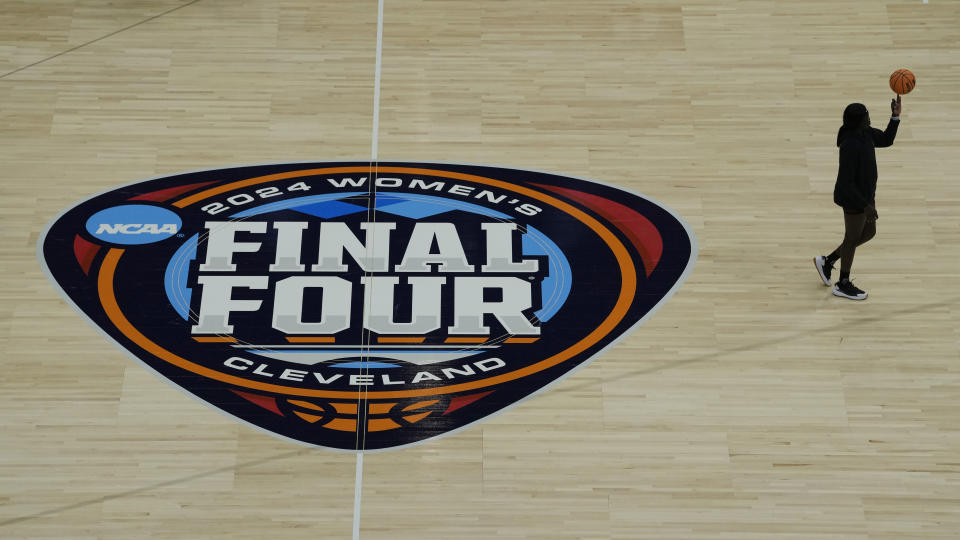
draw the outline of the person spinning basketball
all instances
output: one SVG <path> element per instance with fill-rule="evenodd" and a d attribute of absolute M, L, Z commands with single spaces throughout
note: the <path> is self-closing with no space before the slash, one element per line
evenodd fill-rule
<path fill-rule="evenodd" d="M 853 285 L 849 278 L 856 248 L 875 237 L 878 215 L 875 203 L 877 172 L 875 148 L 891 147 L 896 136 L 902 109 L 900 95 L 890 103 L 892 114 L 885 131 L 871 127 L 869 114 L 864 104 L 854 103 L 847 106 L 843 113 L 843 124 L 838 130 L 837 143 L 839 150 L 839 169 L 834 191 L 834 203 L 843 208 L 845 231 L 843 241 L 830 255 L 814 257 L 814 264 L 825 286 L 831 285 L 831 275 L 835 261 L 840 258 L 841 263 L 839 279 L 833 290 L 834 295 L 855 300 L 865 300 L 867 293 Z"/>

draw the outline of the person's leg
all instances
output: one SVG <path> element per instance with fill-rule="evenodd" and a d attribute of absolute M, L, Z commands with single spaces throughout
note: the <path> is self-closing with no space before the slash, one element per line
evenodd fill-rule
<path fill-rule="evenodd" d="M 851 213 L 845 210 L 844 214 L 845 232 L 844 239 L 841 245 L 838 249 L 841 263 L 841 279 L 848 278 L 854 258 L 857 245 L 859 244 L 866 224 L 866 216 L 864 212 L 856 213 Z"/>
<path fill-rule="evenodd" d="M 845 209 L 844 213 L 845 231 L 843 243 L 827 256 L 819 256 L 814 258 L 814 263 L 824 284 L 829 286 L 833 268 L 836 261 L 841 259 L 841 270 L 840 279 L 848 279 L 856 248 L 874 238 L 876 234 L 876 221 L 866 219 L 866 214 L 862 212 L 850 212 Z M 848 255 L 846 262 L 842 262 L 844 253 Z"/>
<path fill-rule="evenodd" d="M 858 247 L 875 237 L 876 233 L 876 220 L 866 220 L 860 237 L 855 245 Z M 832 266 L 837 260 L 841 258 L 843 243 L 836 248 L 836 249 L 824 258 L 827 263 Z"/>
<path fill-rule="evenodd" d="M 836 261 L 840 259 L 841 253 L 841 249 L 843 245 L 842 242 L 835 250 L 825 257 L 825 260 L 832 266 Z"/>
<path fill-rule="evenodd" d="M 842 260 L 844 253 L 849 257 L 846 263 L 841 262 L 841 279 L 848 277 L 856 247 L 870 240 L 875 234 L 875 221 L 866 222 L 866 216 L 864 212 L 849 211 L 844 208 L 844 216 L 845 230 L 843 243 L 827 256 L 818 256 L 814 258 L 814 263 L 825 285 L 831 285 L 831 276 L 834 265 L 838 259 Z"/>
<path fill-rule="evenodd" d="M 876 220 L 866 220 L 860 239 L 858 241 L 857 246 L 864 244 L 876 236 Z"/>
<path fill-rule="evenodd" d="M 870 239 L 875 232 L 875 225 L 872 232 L 865 231 L 867 222 L 865 213 L 852 213 L 844 211 L 845 233 L 844 240 L 839 249 L 841 265 L 840 276 L 833 291 L 834 295 L 856 300 L 862 300 L 867 297 L 867 293 L 854 286 L 849 278 L 857 245 Z"/>

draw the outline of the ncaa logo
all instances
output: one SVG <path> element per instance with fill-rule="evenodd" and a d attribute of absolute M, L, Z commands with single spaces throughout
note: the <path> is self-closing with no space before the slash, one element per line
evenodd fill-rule
<path fill-rule="evenodd" d="M 534 171 L 467 165 L 380 162 L 264 165 L 187 173 L 137 183 L 84 200 L 53 221 L 39 242 L 39 255 L 60 292 L 122 348 L 170 382 L 214 408 L 275 435 L 309 445 L 347 451 L 390 449 L 439 437 L 501 412 L 577 370 L 637 327 L 685 281 L 695 259 L 696 241 L 688 226 L 668 209 L 639 195 L 596 182 Z"/>
<path fill-rule="evenodd" d="M 93 237 L 102 241 L 120 244 L 148 244 L 169 238 L 178 232 L 182 223 L 178 215 L 174 212 L 162 207 L 139 204 L 126 204 L 102 210 L 90 217 L 86 223 L 86 230 Z"/>

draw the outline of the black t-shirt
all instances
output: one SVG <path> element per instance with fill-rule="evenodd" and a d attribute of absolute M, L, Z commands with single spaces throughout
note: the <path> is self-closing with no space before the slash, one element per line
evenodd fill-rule
<path fill-rule="evenodd" d="M 891 119 L 884 131 L 871 127 L 855 131 L 841 129 L 838 134 L 837 143 L 839 150 L 839 163 L 838 174 L 834 192 L 834 203 L 848 209 L 861 210 L 874 202 L 878 174 L 875 153 L 875 148 L 889 147 L 893 144 L 900 121 Z"/>

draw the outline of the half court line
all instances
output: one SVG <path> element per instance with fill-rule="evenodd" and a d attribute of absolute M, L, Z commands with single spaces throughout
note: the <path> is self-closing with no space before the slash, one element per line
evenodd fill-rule
<path fill-rule="evenodd" d="M 375 66 L 372 133 L 371 142 L 371 174 L 370 185 L 371 193 L 368 210 L 373 212 L 373 221 L 375 222 L 376 173 L 373 168 L 377 166 L 378 152 L 379 112 L 382 63 L 383 23 L 384 0 L 378 0 L 377 28 Z M 353 540 L 359 540 L 359 533 L 362 497 L 363 463 L 363 452 L 365 448 L 366 430 L 366 387 L 358 387 L 358 398 L 357 421 L 356 426 L 358 437 L 356 460 L 355 490 L 352 535 Z M 361 346 L 369 346 L 371 335 L 363 324 Z M 369 313 L 369 306 L 364 305 L 364 314 Z M 361 375 L 366 375 L 365 371 L 361 367 Z M 365 299 L 365 303 L 370 301 L 369 297 Z M 373 248 L 373 239 L 369 243 Z M 361 437 L 360 429 L 364 430 Z"/>

